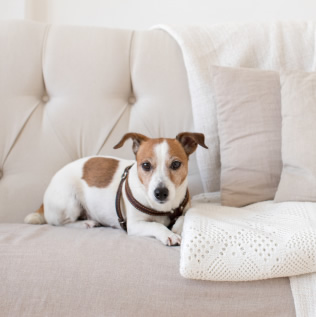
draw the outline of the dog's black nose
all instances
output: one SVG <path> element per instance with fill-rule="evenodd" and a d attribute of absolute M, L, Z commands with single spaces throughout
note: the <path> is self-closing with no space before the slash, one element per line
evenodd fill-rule
<path fill-rule="evenodd" d="M 155 189 L 154 194 L 157 200 L 161 201 L 165 201 L 167 198 L 169 194 L 169 190 L 165 187 L 159 187 Z"/>

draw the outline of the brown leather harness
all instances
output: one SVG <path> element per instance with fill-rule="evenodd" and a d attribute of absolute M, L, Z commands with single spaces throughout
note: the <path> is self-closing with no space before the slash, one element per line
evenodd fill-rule
<path fill-rule="evenodd" d="M 153 216 L 168 216 L 171 221 L 168 228 L 171 228 L 179 217 L 183 214 L 183 211 L 189 200 L 189 192 L 187 188 L 186 194 L 181 204 L 176 208 L 170 211 L 165 212 L 161 211 L 157 211 L 153 209 L 147 207 L 138 202 L 134 197 L 129 186 L 128 179 L 128 175 L 129 171 L 133 165 L 132 165 L 125 168 L 124 173 L 122 174 L 120 183 L 117 191 L 115 205 L 116 203 L 116 210 L 119 222 L 121 227 L 127 232 L 127 223 L 123 216 L 121 208 L 121 201 L 122 191 L 124 180 L 125 182 L 125 189 L 126 195 L 130 203 L 138 210 L 146 214 Z"/>

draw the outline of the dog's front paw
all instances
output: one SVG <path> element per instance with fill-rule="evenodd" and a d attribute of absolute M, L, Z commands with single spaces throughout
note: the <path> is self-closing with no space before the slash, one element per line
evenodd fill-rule
<path fill-rule="evenodd" d="M 94 228 L 95 227 L 99 227 L 100 225 L 97 221 L 91 220 L 86 220 L 83 222 L 83 226 L 84 225 L 86 229 Z"/>
<path fill-rule="evenodd" d="M 169 236 L 168 237 L 167 242 L 166 240 L 166 245 L 171 246 L 180 245 L 181 243 L 181 236 L 177 234 L 174 234 L 174 233 Z"/>

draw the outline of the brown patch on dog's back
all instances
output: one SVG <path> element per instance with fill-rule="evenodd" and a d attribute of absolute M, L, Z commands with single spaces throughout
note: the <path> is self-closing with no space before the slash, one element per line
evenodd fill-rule
<path fill-rule="evenodd" d="M 83 174 L 82 179 L 86 181 L 87 184 L 91 187 L 95 187 L 102 188 L 106 187 L 110 184 L 117 169 L 119 164 L 118 160 L 110 158 L 99 157 L 95 157 L 90 159 L 84 164 L 83 169 Z"/>

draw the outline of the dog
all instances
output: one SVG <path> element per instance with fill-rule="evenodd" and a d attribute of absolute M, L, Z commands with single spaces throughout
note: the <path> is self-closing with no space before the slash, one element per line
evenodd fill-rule
<path fill-rule="evenodd" d="M 84 228 L 96 227 L 100 225 L 126 229 L 129 235 L 146 236 L 154 237 L 166 245 L 180 245 L 184 215 L 190 205 L 187 176 L 189 156 L 195 151 L 198 145 L 207 148 L 204 142 L 204 135 L 200 133 L 183 132 L 178 134 L 175 139 L 161 138 L 153 139 L 138 133 L 126 133 L 113 149 L 121 148 L 128 139 L 132 139 L 132 147 L 136 160 L 127 160 L 106 156 L 95 156 L 83 158 L 70 163 L 57 172 L 52 179 L 44 195 L 43 203 L 37 212 L 28 215 L 25 219 L 25 223 L 32 224 L 42 224 L 46 223 L 51 225 Z"/>

